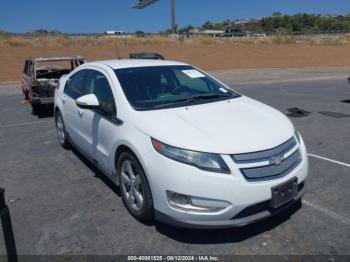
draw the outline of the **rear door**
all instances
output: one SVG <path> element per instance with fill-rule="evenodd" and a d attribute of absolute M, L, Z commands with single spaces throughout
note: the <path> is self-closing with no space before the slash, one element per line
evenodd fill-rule
<path fill-rule="evenodd" d="M 84 69 L 77 72 L 71 76 L 67 82 L 62 95 L 63 112 L 64 112 L 63 118 L 64 118 L 66 128 L 68 133 L 74 144 L 86 154 L 91 155 L 91 143 L 92 129 L 91 124 L 92 114 L 91 110 L 83 109 L 79 108 L 76 104 L 76 99 L 86 94 L 87 94 L 86 81 L 86 77 L 89 70 Z"/>
<path fill-rule="evenodd" d="M 31 84 L 32 80 L 31 76 L 32 76 L 33 65 L 33 61 L 31 60 L 26 60 L 23 75 L 23 89 L 31 92 Z"/>
<path fill-rule="evenodd" d="M 23 93 L 28 92 L 25 90 L 29 90 L 27 88 L 26 81 L 26 77 L 28 65 L 29 61 L 27 60 L 25 60 L 24 68 L 23 71 L 21 85 L 22 85 L 22 89 Z"/>

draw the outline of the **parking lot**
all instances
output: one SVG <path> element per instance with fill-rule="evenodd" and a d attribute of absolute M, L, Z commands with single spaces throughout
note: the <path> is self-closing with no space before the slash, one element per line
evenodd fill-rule
<path fill-rule="evenodd" d="M 31 115 L 30 105 L 20 103 L 22 96 L 17 88 L 12 85 L 0 85 L 0 186 L 6 188 L 6 196 L 11 213 L 18 253 L 23 254 L 207 254 L 215 255 L 234 254 L 325 254 L 329 255 L 350 254 L 350 117 L 336 118 L 320 114 L 320 110 L 346 114 L 350 114 L 350 103 L 340 102 L 350 99 L 350 86 L 347 81 L 350 69 L 335 69 L 299 70 L 245 70 L 214 72 L 217 77 L 242 94 L 249 96 L 287 113 L 287 109 L 297 107 L 311 113 L 307 116 L 290 118 L 305 140 L 309 154 L 310 172 L 306 186 L 307 191 L 301 208 L 296 208 L 269 219 L 241 228 L 214 230 L 199 230 L 179 229 L 157 223 L 145 225 L 135 220 L 124 207 L 117 187 L 112 184 L 77 152 L 62 149 L 57 140 L 52 116 L 39 117 Z M 4 254 L 3 238 L 0 238 L 0 253 Z"/>

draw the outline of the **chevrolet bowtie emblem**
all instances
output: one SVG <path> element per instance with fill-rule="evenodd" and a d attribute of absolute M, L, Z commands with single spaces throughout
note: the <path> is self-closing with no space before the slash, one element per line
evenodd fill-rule
<path fill-rule="evenodd" d="M 279 165 L 283 162 L 284 158 L 283 156 L 274 156 L 270 158 L 269 163 L 270 165 L 274 165 L 278 166 Z"/>

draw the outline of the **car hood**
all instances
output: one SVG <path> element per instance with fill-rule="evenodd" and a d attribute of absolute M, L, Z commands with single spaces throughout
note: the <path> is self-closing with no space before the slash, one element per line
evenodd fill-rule
<path fill-rule="evenodd" d="M 172 146 L 198 151 L 224 154 L 243 153 L 263 150 L 272 148 L 284 142 L 294 135 L 294 130 L 293 126 L 287 117 L 278 111 L 266 105 L 249 98 L 243 96 L 234 99 L 198 105 L 168 109 L 145 111 L 137 111 L 135 124 L 137 129 L 155 139 Z"/>

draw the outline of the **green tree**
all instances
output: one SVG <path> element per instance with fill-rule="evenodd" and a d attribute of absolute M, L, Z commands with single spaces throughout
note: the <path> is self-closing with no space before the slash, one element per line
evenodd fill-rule
<path fill-rule="evenodd" d="M 202 26 L 202 29 L 214 29 L 213 23 L 212 23 L 209 21 L 205 22 Z"/>
<path fill-rule="evenodd" d="M 183 34 L 187 33 L 192 29 L 194 29 L 194 26 L 192 25 L 186 25 L 188 26 L 179 29 L 178 32 L 179 34 Z"/>
<path fill-rule="evenodd" d="M 136 32 L 135 30 L 135 35 L 138 37 L 144 37 L 145 36 L 145 32 L 141 30 L 137 30 Z"/>
<path fill-rule="evenodd" d="M 333 17 L 311 14 L 303 13 L 292 15 L 284 15 L 280 12 L 274 12 L 271 16 L 263 18 L 259 20 L 250 20 L 247 24 L 236 25 L 235 28 L 245 31 L 258 32 L 262 32 L 274 34 L 288 34 L 305 33 L 303 34 L 319 33 L 339 30 L 344 31 L 350 31 L 350 17 L 344 16 L 339 16 Z M 201 29 L 225 29 L 232 24 L 230 20 L 226 20 L 220 23 L 213 23 L 209 21 L 205 22 L 202 26 Z"/>

